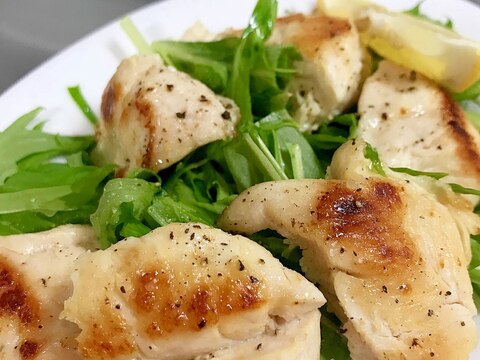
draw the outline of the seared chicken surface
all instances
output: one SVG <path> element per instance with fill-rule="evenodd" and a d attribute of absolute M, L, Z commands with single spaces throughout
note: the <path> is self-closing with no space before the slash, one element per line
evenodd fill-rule
<path fill-rule="evenodd" d="M 468 260 L 462 246 L 463 237 L 468 237 L 470 232 L 477 232 L 480 226 L 478 218 L 471 219 L 467 230 L 458 227 L 456 220 L 448 208 L 437 201 L 433 195 L 413 183 L 373 176 L 367 179 L 362 178 L 335 180 L 292 180 L 259 184 L 243 192 L 225 211 L 219 219 L 219 226 L 226 230 L 244 234 L 251 234 L 264 229 L 273 229 L 303 249 L 301 265 L 308 279 L 317 284 L 325 295 L 329 306 L 342 320 L 352 359 L 466 359 L 477 342 L 475 324 L 472 318 L 476 313 L 472 298 L 472 290 L 467 270 Z M 349 175 L 358 164 L 343 157 L 344 163 L 333 161 L 331 173 Z M 356 147 L 354 142 L 342 146 Z"/>
<path fill-rule="evenodd" d="M 303 60 L 296 63 L 298 72 L 289 85 L 289 90 L 293 94 L 296 105 L 294 117 L 300 124 L 302 130 L 315 130 L 324 119 L 337 115 L 354 103 L 358 96 L 363 76 L 363 71 L 366 54 L 360 43 L 358 33 L 349 20 L 318 15 L 312 16 L 306 16 L 302 14 L 296 14 L 278 19 L 269 43 L 280 44 L 294 44 L 302 54 Z"/>
<path fill-rule="evenodd" d="M 141 56 L 137 55 L 122 61 L 106 88 L 102 98 L 101 119 L 96 129 L 97 145 L 95 154 L 98 163 L 116 163 L 120 168 L 119 175 L 123 175 L 128 169 L 143 167 L 158 171 L 169 167 L 197 148 L 208 143 L 235 135 L 235 126 L 239 119 L 239 111 L 233 101 L 214 94 L 206 85 L 173 68 L 164 66 L 158 55 Z"/>
<path fill-rule="evenodd" d="M 86 359 L 209 359 L 213 357 L 223 359 L 318 359 L 320 343 L 318 308 L 326 302 L 319 290 L 300 275 L 284 267 L 266 250 L 254 242 L 240 236 L 233 236 L 216 229 L 197 224 L 170 224 L 139 238 L 128 238 L 104 251 L 100 251 L 83 256 L 76 264 L 78 271 L 74 275 L 74 294 L 65 304 L 64 317 L 78 325 L 82 331 L 78 338 L 79 350 Z"/>
<path fill-rule="evenodd" d="M 472 207 L 470 202 L 461 195 L 453 192 L 449 186 L 430 177 L 424 176 L 413 176 L 403 173 L 395 172 L 386 167 L 382 167 L 388 177 L 416 187 L 420 187 L 425 196 L 428 196 L 432 201 L 436 201 L 446 207 L 454 220 L 459 231 L 464 253 L 468 264 L 471 259 L 471 253 L 470 234 L 476 234 L 480 232 L 478 215 L 472 212 Z M 327 174 L 327 179 L 336 179 L 362 181 L 369 178 L 378 176 L 378 173 L 373 169 L 372 162 L 364 157 L 366 144 L 363 140 L 357 138 L 342 145 L 334 154 L 331 165 L 328 169 Z M 383 162 L 383 158 L 379 159 Z"/>
<path fill-rule="evenodd" d="M 378 69 L 365 83 L 358 104 L 358 109 L 361 116 L 359 124 L 358 135 L 376 148 L 386 165 L 393 167 L 407 167 L 412 169 L 430 172 L 444 172 L 450 175 L 441 180 L 447 183 L 456 183 L 472 188 L 480 188 L 480 134 L 469 122 L 460 106 L 443 90 L 434 83 L 421 75 L 387 61 L 381 61 Z"/>
<path fill-rule="evenodd" d="M 74 260 L 88 250 L 95 249 L 95 236 L 92 229 L 86 226 L 69 225 L 59 227 L 50 231 L 32 234 L 4 236 L 0 237 L 0 360 L 61 359 L 82 359 L 75 350 L 76 346 L 75 339 L 79 332 L 78 326 L 58 318 L 63 308 L 63 303 L 72 293 L 71 275 L 74 270 Z"/>

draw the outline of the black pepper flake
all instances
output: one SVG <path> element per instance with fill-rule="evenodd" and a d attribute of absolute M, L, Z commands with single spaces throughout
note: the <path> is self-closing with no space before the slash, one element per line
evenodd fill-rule
<path fill-rule="evenodd" d="M 450 296 L 452 294 L 451 291 L 446 291 L 445 295 L 448 296 Z"/>
<path fill-rule="evenodd" d="M 46 287 L 46 279 L 42 278 L 41 281 L 44 287 Z"/>
<path fill-rule="evenodd" d="M 205 95 L 201 95 L 199 99 L 200 102 L 208 102 L 208 100 Z"/>
<path fill-rule="evenodd" d="M 338 330 L 338 333 L 343 334 L 347 332 L 347 329 L 341 328 Z"/>
<path fill-rule="evenodd" d="M 169 92 L 170 92 L 174 89 L 174 85 L 172 84 L 167 84 L 166 87 Z"/>
<path fill-rule="evenodd" d="M 192 227 L 197 229 L 201 229 L 201 226 L 199 225 L 193 225 Z"/>
<path fill-rule="evenodd" d="M 219 244 L 223 246 L 228 246 L 228 243 L 226 243 L 222 242 L 222 243 Z"/>
<path fill-rule="evenodd" d="M 238 260 L 239 264 L 239 271 L 243 271 L 245 268 L 245 267 L 241 260 Z"/>
<path fill-rule="evenodd" d="M 412 347 L 419 346 L 419 341 L 418 343 L 419 339 L 417 338 L 413 338 L 412 343 L 411 347 L 412 345 Z"/>
<path fill-rule="evenodd" d="M 345 251 L 345 250 L 342 246 L 342 248 L 340 248 L 340 252 L 342 255 Z"/>
<path fill-rule="evenodd" d="M 258 281 L 258 279 L 253 276 L 248 277 L 250 278 L 251 283 L 257 283 Z"/>
<path fill-rule="evenodd" d="M 384 284 L 382 287 L 382 292 L 387 293 L 388 293 L 388 290 L 386 286 Z"/>
<path fill-rule="evenodd" d="M 185 110 L 184 112 L 178 112 L 176 113 L 176 117 L 180 119 L 185 119 L 186 115 L 186 114 Z"/>
<path fill-rule="evenodd" d="M 430 317 L 434 315 L 434 311 L 430 309 L 428 311 L 428 316 Z"/>
<path fill-rule="evenodd" d="M 430 356 L 433 357 L 435 356 L 434 352 L 430 352 Z"/>
<path fill-rule="evenodd" d="M 121 308 L 120 304 L 118 304 L 115 306 L 116 309 L 120 309 Z"/>
<path fill-rule="evenodd" d="M 356 252 L 354 250 L 353 252 L 354 256 L 358 256 Z"/>
<path fill-rule="evenodd" d="M 388 114 L 384 112 L 384 113 L 381 114 L 381 118 L 384 120 L 387 120 L 388 118 Z"/>
<path fill-rule="evenodd" d="M 188 234 L 190 230 L 191 229 L 187 228 L 184 230 L 185 234 Z"/>
<path fill-rule="evenodd" d="M 174 239 L 174 233 L 172 232 L 171 231 L 169 235 L 170 239 Z"/>
<path fill-rule="evenodd" d="M 463 321 L 461 321 L 461 326 L 465 326 L 465 322 Z"/>
<path fill-rule="evenodd" d="M 198 323 L 198 328 L 202 329 L 203 328 L 206 326 L 206 321 L 207 320 L 203 319 Z"/>
<path fill-rule="evenodd" d="M 259 263 L 261 264 L 265 264 L 265 260 L 261 258 L 260 260 L 259 258 Z"/>
<path fill-rule="evenodd" d="M 260 350 L 262 346 L 262 343 L 259 343 L 256 348 L 258 350 Z"/>
<path fill-rule="evenodd" d="M 126 292 L 125 287 L 123 286 L 122 287 L 121 285 L 120 290 L 124 295 Z"/>
<path fill-rule="evenodd" d="M 226 110 L 227 111 L 224 111 L 221 115 L 221 117 L 225 120 L 230 120 L 231 118 L 230 112 Z"/>
<path fill-rule="evenodd" d="M 195 233 L 192 233 L 190 236 L 190 240 L 193 240 L 195 237 Z"/>
<path fill-rule="evenodd" d="M 417 76 L 416 72 L 415 71 L 411 71 L 410 74 L 409 78 L 411 81 L 415 81 Z"/>

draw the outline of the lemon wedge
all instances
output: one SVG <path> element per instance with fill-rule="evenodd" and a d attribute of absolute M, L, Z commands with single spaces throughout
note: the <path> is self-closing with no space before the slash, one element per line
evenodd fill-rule
<path fill-rule="evenodd" d="M 480 79 L 480 43 L 467 39 L 452 31 L 419 18 L 396 12 L 391 12 L 366 0 L 318 0 L 319 10 L 329 15 L 347 17 L 355 20 L 363 43 L 374 50 L 383 57 L 413 70 L 420 72 L 445 87 L 460 93 Z"/>

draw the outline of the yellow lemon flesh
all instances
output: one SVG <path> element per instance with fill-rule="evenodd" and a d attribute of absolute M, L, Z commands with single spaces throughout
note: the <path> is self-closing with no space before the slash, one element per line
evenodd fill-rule
<path fill-rule="evenodd" d="M 466 39 L 454 32 L 422 19 L 401 13 L 391 12 L 382 7 L 365 0 L 319 0 L 319 10 L 329 15 L 347 17 L 354 19 L 359 29 L 363 43 L 385 58 L 423 74 L 445 87 L 458 92 L 463 91 L 480 79 L 480 44 L 474 41 Z"/>

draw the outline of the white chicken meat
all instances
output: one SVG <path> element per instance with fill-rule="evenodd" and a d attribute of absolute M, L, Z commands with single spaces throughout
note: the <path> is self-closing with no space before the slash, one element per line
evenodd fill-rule
<path fill-rule="evenodd" d="M 432 201 L 436 201 L 446 207 L 454 220 L 459 231 L 463 246 L 463 249 L 467 263 L 471 261 L 471 253 L 470 234 L 478 232 L 478 227 L 479 217 L 472 210 L 471 203 L 461 195 L 454 192 L 448 185 L 427 176 L 414 176 L 404 173 L 396 172 L 391 170 L 387 167 L 382 167 L 387 177 L 391 178 L 416 187 L 420 187 L 426 196 L 430 197 Z M 361 139 L 357 139 L 349 141 L 340 147 L 334 154 L 331 165 L 327 170 L 327 179 L 339 179 L 361 181 L 378 175 L 371 162 L 365 156 L 366 143 Z M 383 162 L 381 156 L 379 161 Z"/>
<path fill-rule="evenodd" d="M 236 123 L 239 119 L 239 110 L 233 101 L 217 95 L 201 82 L 171 67 L 165 66 L 158 55 L 139 55 L 123 60 L 104 91 L 101 107 L 101 118 L 96 129 L 97 146 L 94 154 L 97 164 L 113 163 L 119 166 L 118 175 L 124 175 L 129 169 L 143 167 L 158 171 L 173 165 L 198 147 L 214 141 L 234 136 Z"/>
<path fill-rule="evenodd" d="M 294 44 L 304 58 L 296 63 L 297 72 L 288 85 L 288 89 L 293 95 L 295 102 L 294 118 L 300 123 L 301 130 L 316 130 L 321 122 L 339 114 L 353 104 L 358 97 L 361 84 L 365 77 L 364 68 L 368 58 L 365 50 L 362 46 L 356 28 L 349 20 L 321 15 L 306 16 L 302 14 L 295 14 L 290 16 L 279 18 L 268 42 L 272 44 Z"/>
<path fill-rule="evenodd" d="M 224 233 L 220 230 L 197 224 L 171 224 L 155 230 L 140 238 L 129 238 L 105 250 L 86 255 L 77 262 L 78 271 L 74 275 L 74 294 L 65 303 L 64 317 L 78 325 L 82 331 L 78 338 L 79 350 L 86 359 L 252 359 L 318 359 L 320 346 L 319 313 L 318 308 L 326 302 L 319 290 L 299 274 L 285 268 L 265 249 L 249 239 Z"/>
<path fill-rule="evenodd" d="M 274 230 L 302 248 L 303 256 L 301 266 L 308 279 L 317 284 L 325 295 L 329 306 L 342 321 L 352 359 L 467 359 L 477 340 L 473 316 L 477 313 L 472 298 L 472 289 L 467 270 L 468 260 L 462 245 L 469 232 L 479 232 L 480 222 L 478 217 L 468 217 L 468 229 L 459 228 L 456 219 L 447 207 L 438 202 L 435 196 L 415 184 L 378 176 L 342 178 L 342 175 L 354 174 L 359 164 L 345 152 L 340 161 L 338 157 L 332 162 L 330 173 L 340 175 L 341 180 L 291 180 L 258 184 L 240 194 L 221 216 L 218 223 L 221 228 L 237 233 L 250 234 L 266 229 Z M 355 143 L 349 143 L 342 146 L 363 151 L 363 147 Z"/>
<path fill-rule="evenodd" d="M 387 166 L 394 167 L 402 167 L 429 172 L 441 172 L 449 174 L 440 181 L 447 183 L 457 183 L 470 188 L 480 188 L 480 134 L 469 122 L 460 106 L 443 90 L 434 83 L 420 74 L 387 61 L 382 61 L 377 70 L 365 83 L 358 104 L 358 110 L 361 116 L 358 129 L 358 136 L 374 146 Z M 478 197 L 471 200 L 476 203 Z"/>
<path fill-rule="evenodd" d="M 0 237 L 0 359 L 5 360 L 71 360 L 82 359 L 76 351 L 75 337 L 79 334 L 79 327 L 65 320 L 60 320 L 59 316 L 63 308 L 63 302 L 73 293 L 71 275 L 74 270 L 74 260 L 88 250 L 94 250 L 96 245 L 95 236 L 91 227 L 74 225 L 65 225 L 49 231 L 31 234 L 4 236 Z"/>

